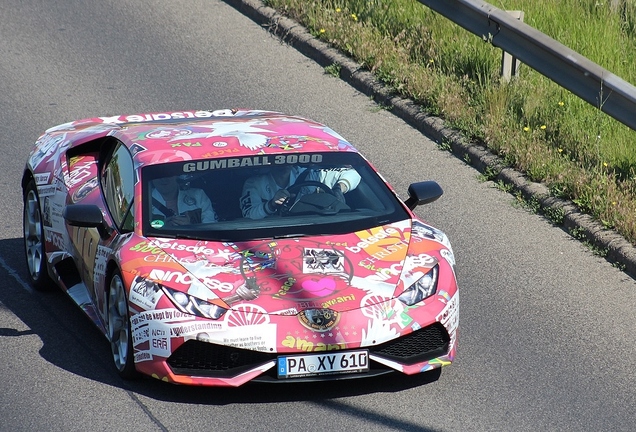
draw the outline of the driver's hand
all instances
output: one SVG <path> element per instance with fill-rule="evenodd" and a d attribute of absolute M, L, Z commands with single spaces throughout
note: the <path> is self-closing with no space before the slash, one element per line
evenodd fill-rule
<path fill-rule="evenodd" d="M 271 201 L 277 205 L 282 205 L 285 201 L 286 199 L 290 197 L 290 193 L 285 189 L 280 189 L 282 190 L 277 191 Z"/>
<path fill-rule="evenodd" d="M 280 189 L 282 190 L 277 191 L 273 198 L 267 203 L 267 205 L 271 213 L 274 213 L 278 207 L 284 204 L 286 200 L 290 197 L 290 193 L 285 189 Z"/>

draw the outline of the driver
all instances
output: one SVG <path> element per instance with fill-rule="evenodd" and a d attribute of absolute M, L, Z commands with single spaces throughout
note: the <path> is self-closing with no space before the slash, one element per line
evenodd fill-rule
<path fill-rule="evenodd" d="M 240 202 L 243 217 L 254 219 L 261 219 L 277 213 L 278 209 L 282 206 L 291 195 L 287 190 L 302 176 L 298 183 L 306 181 L 318 181 L 331 188 L 336 196 L 344 203 L 344 195 L 357 187 L 360 181 L 360 176 L 354 168 L 340 168 L 311 170 L 305 174 L 307 168 L 289 165 L 273 167 L 270 173 L 249 178 L 245 182 Z M 315 186 L 304 186 L 294 198 L 296 199 L 303 195 L 316 192 L 319 188 Z"/>

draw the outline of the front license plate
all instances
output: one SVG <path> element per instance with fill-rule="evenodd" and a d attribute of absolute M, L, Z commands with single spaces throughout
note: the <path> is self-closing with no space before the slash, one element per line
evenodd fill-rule
<path fill-rule="evenodd" d="M 291 378 L 298 378 L 310 376 L 349 373 L 364 372 L 369 370 L 368 350 L 356 350 L 358 351 L 335 352 L 331 353 L 285 356 L 278 357 L 278 378 L 284 379 Z"/>

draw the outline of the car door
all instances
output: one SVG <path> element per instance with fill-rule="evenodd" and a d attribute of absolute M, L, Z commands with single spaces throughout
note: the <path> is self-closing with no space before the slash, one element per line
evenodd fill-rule
<path fill-rule="evenodd" d="M 80 256 L 78 263 L 78 269 L 91 299 L 98 309 L 103 310 L 105 303 L 104 294 L 107 260 L 112 251 L 111 245 L 121 233 L 132 231 L 133 225 L 132 207 L 134 192 L 134 176 L 132 156 L 125 145 L 118 140 L 112 139 L 102 144 L 102 153 L 94 158 L 96 162 L 100 157 L 103 163 L 95 164 L 94 169 L 99 170 L 90 185 L 84 185 L 84 190 L 72 195 L 74 203 L 93 204 L 101 207 L 107 229 L 101 233 L 97 228 L 71 227 L 71 237 Z M 85 161 L 89 156 L 83 155 Z M 108 235 L 103 234 L 108 231 Z"/>
<path fill-rule="evenodd" d="M 103 201 L 99 189 L 99 168 L 98 161 L 99 151 L 87 151 L 68 158 L 68 174 L 65 182 L 68 188 L 67 204 L 95 204 L 103 207 Z M 91 228 L 72 226 L 68 226 L 69 237 L 75 248 L 76 263 L 81 279 L 85 284 L 88 292 L 92 292 L 93 269 L 93 261 L 100 236 L 97 228 Z"/>

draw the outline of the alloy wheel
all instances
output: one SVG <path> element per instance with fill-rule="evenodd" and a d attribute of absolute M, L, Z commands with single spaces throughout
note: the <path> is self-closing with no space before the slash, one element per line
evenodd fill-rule
<path fill-rule="evenodd" d="M 126 369 L 130 367 L 131 347 L 130 345 L 131 335 L 130 323 L 128 315 L 128 308 L 124 286 L 120 274 L 115 274 L 112 278 L 110 284 L 108 307 L 108 327 L 113 357 L 116 366 L 120 373 L 124 373 Z"/>

